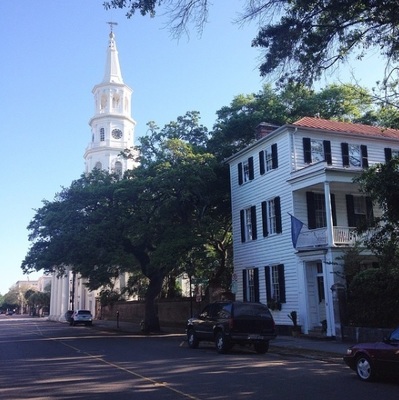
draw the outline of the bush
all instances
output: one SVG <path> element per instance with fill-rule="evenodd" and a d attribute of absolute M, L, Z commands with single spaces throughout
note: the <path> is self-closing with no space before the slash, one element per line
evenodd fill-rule
<path fill-rule="evenodd" d="M 353 279 L 349 287 L 348 298 L 348 312 L 350 323 L 359 326 L 387 328 L 392 328 L 399 325 L 399 273 L 394 270 L 386 270 L 382 268 L 376 269 L 368 269 L 357 274 Z"/>

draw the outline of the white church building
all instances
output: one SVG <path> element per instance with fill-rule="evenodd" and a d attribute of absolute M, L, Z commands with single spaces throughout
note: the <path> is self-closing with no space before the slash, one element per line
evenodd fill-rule
<path fill-rule="evenodd" d="M 134 168 L 134 161 L 120 156 L 121 151 L 133 147 L 136 121 L 131 117 L 131 103 L 132 89 L 123 82 L 114 32 L 112 30 L 113 23 L 110 23 L 111 29 L 109 36 L 104 77 L 101 83 L 95 85 L 92 91 L 94 98 L 94 114 L 89 123 L 91 130 L 91 141 L 84 152 L 85 172 L 89 173 L 95 168 L 117 173 L 122 176 L 126 170 Z M 66 311 L 73 309 L 89 309 L 95 317 L 98 313 L 96 302 L 97 292 L 88 290 L 84 284 L 85 280 L 78 275 L 73 275 L 71 270 L 67 270 L 63 277 L 57 277 L 56 273 L 52 274 L 50 309 L 50 320 L 64 320 Z M 121 288 L 125 285 L 125 278 L 121 275 L 118 284 Z"/>

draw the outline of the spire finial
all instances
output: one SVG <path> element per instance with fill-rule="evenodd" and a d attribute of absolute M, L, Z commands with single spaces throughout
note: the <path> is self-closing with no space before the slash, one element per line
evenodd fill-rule
<path fill-rule="evenodd" d="M 115 22 L 108 22 L 106 23 L 110 25 L 110 32 L 112 35 L 113 31 L 113 27 L 115 24 L 115 26 L 119 24 Z"/>

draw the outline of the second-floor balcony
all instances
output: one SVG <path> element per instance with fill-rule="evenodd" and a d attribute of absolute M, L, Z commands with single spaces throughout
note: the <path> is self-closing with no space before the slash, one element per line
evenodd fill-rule
<path fill-rule="evenodd" d="M 298 249 L 311 248 L 317 248 L 324 247 L 328 246 L 328 235 L 327 228 L 325 227 L 323 228 L 313 229 L 309 230 L 303 229 L 299 235 L 296 248 Z M 356 231 L 356 228 L 351 227 L 333 226 L 333 245 L 338 246 L 349 246 L 354 245 L 356 241 L 360 239 L 359 235 Z"/>

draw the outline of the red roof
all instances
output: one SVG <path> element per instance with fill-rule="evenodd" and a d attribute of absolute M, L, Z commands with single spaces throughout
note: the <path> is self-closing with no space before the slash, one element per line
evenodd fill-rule
<path fill-rule="evenodd" d="M 310 117 L 305 117 L 292 124 L 295 126 L 299 126 L 309 128 L 325 130 L 339 132 L 344 132 L 351 133 L 368 136 L 381 137 L 392 138 L 399 139 L 399 130 L 394 129 L 368 125 L 360 124 L 356 124 L 323 119 Z"/>

